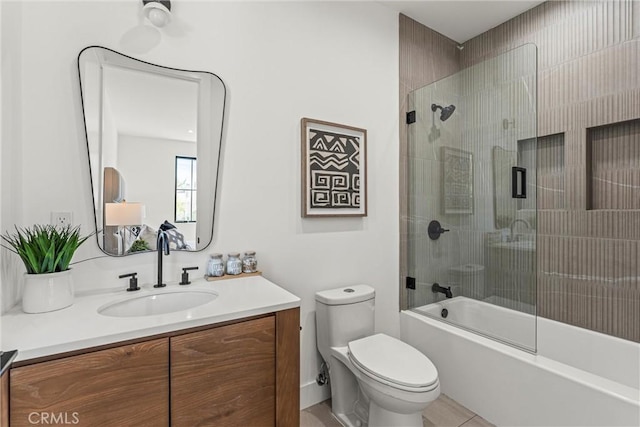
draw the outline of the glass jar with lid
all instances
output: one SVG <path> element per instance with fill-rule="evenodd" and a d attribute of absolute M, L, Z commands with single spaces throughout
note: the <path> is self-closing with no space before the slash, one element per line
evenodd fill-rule
<path fill-rule="evenodd" d="M 227 265 L 227 274 L 232 275 L 237 275 L 242 273 L 242 262 L 240 258 L 240 253 L 229 253 L 228 255 L 227 262 L 226 267 Z"/>
<path fill-rule="evenodd" d="M 257 272 L 257 260 L 255 255 L 255 251 L 246 251 L 242 260 L 242 269 L 243 273 L 253 273 Z"/>
<path fill-rule="evenodd" d="M 225 264 L 223 260 L 223 255 L 219 253 L 215 253 L 210 256 L 207 267 L 207 275 L 211 277 L 222 277 L 225 273 Z"/>

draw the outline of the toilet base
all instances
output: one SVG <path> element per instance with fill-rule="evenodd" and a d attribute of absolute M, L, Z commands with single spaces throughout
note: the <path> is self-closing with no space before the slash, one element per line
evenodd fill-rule
<path fill-rule="evenodd" d="M 346 410 L 338 405 L 333 405 L 334 399 L 332 399 L 332 413 L 344 427 L 368 427 L 369 407 L 369 401 L 367 397 L 359 391 L 358 391 L 356 400 L 352 404 L 348 410 Z"/>
<path fill-rule="evenodd" d="M 369 420 L 368 427 L 387 427 L 391 426 L 414 427 L 423 427 L 422 412 L 407 414 L 403 414 L 391 412 L 381 407 L 371 400 L 369 410 Z"/>
<path fill-rule="evenodd" d="M 368 427 L 367 421 L 364 421 L 355 414 L 354 413 L 346 414 L 343 413 L 339 414 L 333 413 L 333 416 L 339 421 L 342 426 L 349 427 Z"/>
<path fill-rule="evenodd" d="M 422 427 L 422 410 L 438 397 L 440 393 L 440 387 L 437 381 L 435 387 L 430 391 L 418 393 L 400 390 L 390 391 L 389 386 L 380 383 L 363 374 L 350 360 L 347 347 L 332 347 L 329 365 L 329 375 L 331 384 L 332 406 L 332 412 L 345 427 Z"/>
<path fill-rule="evenodd" d="M 332 402 L 332 412 L 342 425 L 349 427 L 367 427 L 369 404 L 369 398 L 362 392 L 357 380 L 347 365 L 349 362 L 346 347 L 333 350 L 329 363 L 328 362 Z"/>

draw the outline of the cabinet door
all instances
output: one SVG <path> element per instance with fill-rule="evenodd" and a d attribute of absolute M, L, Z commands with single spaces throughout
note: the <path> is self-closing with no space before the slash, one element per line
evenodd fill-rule
<path fill-rule="evenodd" d="M 275 422 L 275 319 L 273 315 L 263 318 L 224 326 L 171 338 L 171 423 L 173 427 L 214 426 L 273 426 Z"/>
<path fill-rule="evenodd" d="M 1 377 L 0 388 L 0 427 L 9 427 L 9 399 L 9 374 L 6 370 Z"/>
<path fill-rule="evenodd" d="M 168 338 L 164 338 L 115 348 L 108 349 L 12 369 L 10 373 L 10 422 L 12 427 L 53 424 L 69 424 L 81 426 L 168 426 L 169 391 L 168 386 Z"/>
<path fill-rule="evenodd" d="M 276 333 L 277 337 L 276 354 L 276 426 L 281 427 L 299 427 L 300 421 L 300 312 L 298 308 L 276 312 Z"/>

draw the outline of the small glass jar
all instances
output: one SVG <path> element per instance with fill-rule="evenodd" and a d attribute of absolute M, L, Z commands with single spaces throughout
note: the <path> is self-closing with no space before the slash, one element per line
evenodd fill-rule
<path fill-rule="evenodd" d="M 215 253 L 210 256 L 207 267 L 207 275 L 211 277 L 222 277 L 225 273 L 225 264 L 223 260 L 223 254 Z"/>
<path fill-rule="evenodd" d="M 227 260 L 227 274 L 232 275 L 237 275 L 242 273 L 242 262 L 240 259 L 240 253 L 229 253 Z"/>
<path fill-rule="evenodd" d="M 253 273 L 257 272 L 257 260 L 254 251 L 246 251 L 242 260 L 242 273 Z"/>

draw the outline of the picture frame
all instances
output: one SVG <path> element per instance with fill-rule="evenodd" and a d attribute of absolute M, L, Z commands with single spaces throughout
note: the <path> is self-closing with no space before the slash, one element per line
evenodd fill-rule
<path fill-rule="evenodd" d="M 441 147 L 442 163 L 442 206 L 443 214 L 473 214 L 474 210 L 473 159 L 473 155 L 471 152 L 449 147 Z"/>
<path fill-rule="evenodd" d="M 301 161 L 302 217 L 367 217 L 367 130 L 361 128 L 307 118 L 301 118 Z"/>

